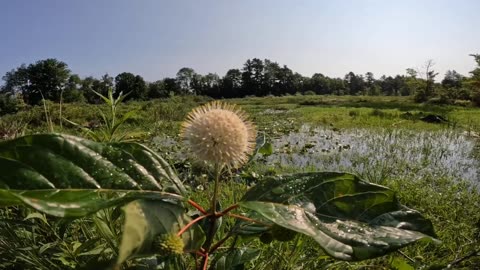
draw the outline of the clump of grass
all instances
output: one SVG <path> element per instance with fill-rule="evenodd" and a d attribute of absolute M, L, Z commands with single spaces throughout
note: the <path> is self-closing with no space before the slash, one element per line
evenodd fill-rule
<path fill-rule="evenodd" d="M 372 116 L 381 117 L 385 117 L 388 115 L 385 112 L 379 109 L 373 109 L 370 114 Z"/>
<path fill-rule="evenodd" d="M 361 114 L 356 110 L 350 110 L 352 111 L 348 111 L 350 112 L 348 113 L 350 117 L 354 118 L 359 116 Z"/>

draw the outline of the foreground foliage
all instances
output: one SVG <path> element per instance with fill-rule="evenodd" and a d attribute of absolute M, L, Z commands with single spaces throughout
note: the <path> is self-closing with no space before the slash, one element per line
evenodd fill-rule
<path fill-rule="evenodd" d="M 428 239 L 435 236 L 431 223 L 415 211 L 401 206 L 390 189 L 362 181 L 353 175 L 341 173 L 319 173 L 297 174 L 265 180 L 248 191 L 238 203 L 215 211 L 207 210 L 190 200 L 187 189 L 164 160 L 149 149 L 137 143 L 98 143 L 71 136 L 55 134 L 43 134 L 27 136 L 0 143 L 0 166 L 5 173 L 0 178 L 1 206 L 25 205 L 47 214 L 64 218 L 76 218 L 88 215 L 109 207 L 117 207 L 127 204 L 124 210 L 125 215 L 124 232 L 116 261 L 119 265 L 132 256 L 159 255 L 160 261 L 174 259 L 165 250 L 156 248 L 155 241 L 162 235 L 176 235 L 183 240 L 183 252 L 203 257 L 203 265 L 228 238 L 247 234 L 261 236 L 272 232 L 274 225 L 282 227 L 285 233 L 293 231 L 312 237 L 330 256 L 344 260 L 362 260 L 380 256 L 421 239 Z M 238 219 L 236 225 L 226 230 L 224 239 L 214 244 L 214 232 L 221 229 L 220 220 L 230 217 Z M 231 247 L 231 253 L 224 253 L 225 258 L 216 257 L 215 263 L 226 263 L 229 257 L 242 251 Z M 195 217 L 188 212 L 188 203 L 202 213 Z M 239 207 L 249 210 L 245 215 L 232 213 Z M 185 260 L 185 256 L 176 259 Z"/>
<path fill-rule="evenodd" d="M 425 240 L 383 257 L 357 262 L 333 260 L 312 238 L 300 233 L 293 233 L 293 240 L 287 242 L 277 241 L 268 242 L 273 234 L 278 236 L 278 226 L 273 226 L 270 232 L 261 225 L 250 224 L 243 227 L 242 233 L 228 238 L 210 259 L 211 265 L 221 269 L 228 269 L 237 263 L 242 264 L 248 269 L 382 269 L 441 269 L 450 265 L 456 269 L 477 269 L 480 265 L 480 259 L 477 255 L 480 238 L 478 226 L 480 201 L 479 193 L 470 183 L 440 175 L 419 177 L 403 174 L 403 167 L 387 158 L 388 173 L 373 179 L 362 173 L 361 177 L 389 187 L 396 192 L 399 201 L 408 207 L 420 210 L 434 224 L 440 245 Z M 60 218 L 41 214 L 32 208 L 12 206 L 0 210 L 0 268 L 13 269 L 103 269 L 116 262 L 125 222 L 121 207 L 109 207 L 80 218 Z M 339 132 L 355 127 L 370 128 L 385 127 L 416 132 L 447 129 L 451 132 L 466 130 L 475 134 L 480 124 L 477 117 L 478 110 L 451 106 L 444 107 L 413 104 L 407 98 L 387 97 L 286 96 L 280 97 L 240 99 L 234 101 L 241 104 L 252 114 L 260 129 L 265 131 L 269 136 L 280 136 L 298 129 L 297 123 L 321 124 Z M 185 149 L 175 144 L 168 146 L 158 143 L 158 139 L 168 140 L 178 132 L 179 123 L 192 107 L 207 100 L 201 97 L 177 97 L 173 99 L 139 103 L 133 102 L 117 111 L 120 117 L 133 110 L 136 114 L 116 130 L 123 136 L 130 133 L 143 134 L 140 138 L 172 164 L 187 190 L 187 197 L 205 206 L 210 204 L 213 186 L 208 180 L 213 176 L 182 158 Z M 314 172 L 315 168 L 279 167 L 273 168 L 264 162 L 265 156 L 284 149 L 273 149 L 271 144 L 259 139 L 259 155 L 237 174 L 223 173 L 220 181 L 219 210 L 240 202 L 250 183 L 262 181 L 268 178 L 279 179 L 278 174 L 289 174 L 293 172 Z M 3 117 L 0 122 L 1 137 L 12 138 L 24 133 L 45 132 L 44 109 L 40 107 L 11 117 Z M 91 129 L 99 134 L 108 128 L 101 125 L 103 119 L 95 113 L 98 109 L 109 115 L 110 107 L 65 104 L 63 110 L 64 117 Z M 186 256 L 133 258 L 128 260 L 123 267 L 133 269 L 148 269 L 157 266 L 161 269 L 175 263 L 181 268 L 196 268 L 191 254 Z M 233 228 L 243 224 L 230 217 L 221 218 L 221 227 L 216 231 L 215 242 L 224 239 Z M 78 135 L 76 130 L 65 124 L 61 128 L 58 108 L 55 104 L 47 103 L 54 129 Z M 428 113 L 444 115 L 454 125 L 424 123 L 416 118 Z M 235 213 L 261 219 L 268 224 L 267 219 L 244 208 L 238 208 Z M 384 172 L 384 168 L 368 163 L 365 168 L 371 173 Z M 195 219 L 202 214 L 197 210 L 189 210 L 186 215 Z M 109 198 L 106 194 L 98 195 L 86 191 L 98 199 Z M 413 112 L 413 118 L 403 118 L 405 112 Z M 208 223 L 204 217 L 199 224 L 203 229 Z M 433 156 L 429 163 L 438 164 Z M 291 237 L 292 233 L 279 234 Z M 417 167 L 423 164 L 410 164 Z M 238 248 L 230 249 L 234 245 Z"/>

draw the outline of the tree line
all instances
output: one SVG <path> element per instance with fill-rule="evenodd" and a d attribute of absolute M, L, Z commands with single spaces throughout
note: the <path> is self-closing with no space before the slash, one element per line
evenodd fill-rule
<path fill-rule="evenodd" d="M 203 95 L 215 98 L 239 98 L 249 96 L 257 96 L 297 94 L 338 95 L 362 95 L 413 96 L 417 102 L 429 102 L 448 103 L 471 101 L 480 106 L 480 54 L 473 54 L 477 67 L 466 76 L 452 70 L 447 71 L 442 80 L 438 80 L 433 61 L 427 61 L 424 67 L 418 69 L 408 68 L 403 75 L 375 77 L 373 73 L 359 74 L 350 71 L 342 78 L 332 78 L 320 73 L 307 77 L 293 71 L 285 65 L 281 65 L 268 59 L 263 60 L 256 58 L 248 59 L 241 69 L 231 69 L 222 77 L 214 73 L 203 75 L 188 67 L 181 68 L 174 78 L 166 78 L 153 82 L 146 82 L 142 76 L 126 72 L 121 73 L 114 77 L 106 74 L 100 78 L 89 77 L 81 78 L 76 74 L 72 73 L 67 64 L 56 59 L 44 59 L 28 65 L 24 64 L 6 73 L 2 78 L 4 82 L 0 91 L 0 105 L 1 113 L 8 113 L 15 110 L 13 103 L 21 101 L 29 105 L 38 105 L 43 99 L 51 101 L 101 103 L 100 98 L 93 91 L 104 94 L 111 88 L 117 93 L 129 93 L 126 100 L 144 100 L 169 97 L 175 95 Z"/>

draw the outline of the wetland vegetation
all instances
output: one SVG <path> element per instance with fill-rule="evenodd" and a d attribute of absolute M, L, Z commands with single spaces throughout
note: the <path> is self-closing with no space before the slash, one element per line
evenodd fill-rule
<path fill-rule="evenodd" d="M 259 253 L 251 254 L 253 259 L 243 265 L 248 269 L 371 269 L 440 269 L 448 267 L 463 269 L 474 269 L 480 267 L 480 259 L 477 255 L 480 242 L 479 225 L 479 152 L 480 110 L 472 107 L 421 105 L 406 97 L 310 96 L 293 96 L 233 99 L 227 101 L 242 106 L 249 114 L 269 146 L 240 170 L 230 172 L 234 181 L 222 182 L 219 200 L 224 206 L 238 201 L 244 192 L 267 177 L 293 172 L 334 171 L 351 172 L 370 182 L 387 186 L 396 192 L 401 203 L 422 213 L 432 222 L 440 243 L 418 242 L 384 257 L 358 262 L 345 262 L 332 259 L 308 237 L 298 236 L 291 242 L 274 242 L 264 245 L 257 238 L 236 239 L 242 248 L 259 247 Z M 87 268 L 99 261 L 108 261 L 117 255 L 121 230 L 122 216 L 112 208 L 70 223 L 23 208 L 12 207 L 2 210 L 2 228 L 0 246 L 3 254 L 0 263 L 4 269 L 64 269 Z M 213 185 L 208 180 L 208 172 L 190 161 L 178 137 L 181 122 L 192 108 L 210 101 L 209 97 L 185 96 L 143 102 L 131 101 L 119 107 L 117 113 L 120 118 L 128 112 L 135 111 L 115 132 L 119 139 L 139 141 L 161 154 L 176 170 L 180 178 L 194 190 L 193 199 L 205 206 Z M 108 113 L 107 105 L 62 104 L 60 118 L 60 105 L 48 102 L 45 107 L 36 107 L 0 118 L 1 132 L 5 139 L 23 135 L 53 131 L 93 138 L 91 134 L 102 134 L 106 128 L 97 110 Z M 447 121 L 431 123 L 421 119 L 427 115 L 440 116 Z"/>

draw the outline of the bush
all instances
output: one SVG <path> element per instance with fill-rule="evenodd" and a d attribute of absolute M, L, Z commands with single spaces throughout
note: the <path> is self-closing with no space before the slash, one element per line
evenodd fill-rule
<path fill-rule="evenodd" d="M 370 114 L 371 116 L 384 117 L 386 116 L 386 113 L 379 109 L 373 109 L 371 113 Z"/>
<path fill-rule="evenodd" d="M 447 105 L 452 103 L 449 99 L 443 96 L 439 96 L 437 97 L 433 97 L 427 100 L 426 102 L 427 104 L 438 105 Z"/>
<path fill-rule="evenodd" d="M 305 92 L 304 91 L 303 95 L 315 95 L 317 94 L 313 91 L 310 90 Z"/>
<path fill-rule="evenodd" d="M 86 100 L 84 96 L 82 91 L 75 89 L 74 90 L 66 91 L 63 94 L 63 102 L 66 103 L 81 102 L 85 102 Z"/>
<path fill-rule="evenodd" d="M 453 104 L 457 106 L 467 107 L 472 105 L 472 102 L 469 100 L 458 99 L 454 100 Z"/>
<path fill-rule="evenodd" d="M 417 90 L 414 95 L 414 101 L 418 103 L 424 102 L 428 100 L 428 96 L 424 89 L 417 89 Z"/>
<path fill-rule="evenodd" d="M 350 112 L 349 110 L 349 116 L 351 117 L 355 117 L 359 116 L 359 112 L 355 110 L 351 110 Z"/>
<path fill-rule="evenodd" d="M 476 90 L 478 91 L 473 91 L 472 94 L 472 101 L 476 106 L 480 107 L 480 90 Z"/>
<path fill-rule="evenodd" d="M 7 94 L 0 94 L 0 115 L 10 114 L 15 113 L 22 107 L 21 104 L 15 95 Z"/>

